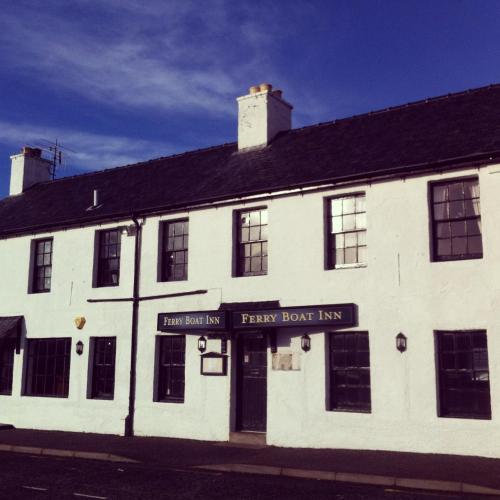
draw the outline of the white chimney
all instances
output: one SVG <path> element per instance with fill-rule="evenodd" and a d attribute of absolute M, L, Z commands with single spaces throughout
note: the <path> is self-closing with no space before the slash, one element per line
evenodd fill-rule
<path fill-rule="evenodd" d="M 28 147 L 24 147 L 21 153 L 10 157 L 12 162 L 11 164 L 10 195 L 16 195 L 21 193 L 34 184 L 50 180 L 51 176 L 51 162 L 41 157 L 41 149 Z"/>
<path fill-rule="evenodd" d="M 238 150 L 257 147 L 267 146 L 276 135 L 282 131 L 290 130 L 291 126 L 291 112 L 293 108 L 291 105 L 282 99 L 282 92 L 279 90 L 272 90 L 272 84 L 263 84 L 250 87 L 248 95 L 237 98 L 238 106 Z"/>

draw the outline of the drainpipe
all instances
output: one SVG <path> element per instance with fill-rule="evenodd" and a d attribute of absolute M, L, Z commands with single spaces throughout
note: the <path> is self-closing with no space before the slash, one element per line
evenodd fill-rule
<path fill-rule="evenodd" d="M 141 248 L 142 238 L 142 225 L 138 220 L 134 214 L 132 218 L 136 230 L 135 237 L 134 266 L 133 291 L 132 304 L 131 348 L 130 371 L 129 398 L 129 405 L 128 414 L 125 420 L 125 437 L 134 437 L 134 420 L 135 406 L 136 384 L 137 345 L 138 331 L 139 303 L 140 267 Z"/>

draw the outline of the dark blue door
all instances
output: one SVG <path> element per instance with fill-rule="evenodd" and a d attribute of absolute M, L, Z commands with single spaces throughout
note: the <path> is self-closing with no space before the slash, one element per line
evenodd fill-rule
<path fill-rule="evenodd" d="M 239 431 L 250 431 L 265 432 L 267 416 L 267 336 L 263 333 L 246 333 L 239 336 L 238 343 L 238 353 L 237 426 Z"/>

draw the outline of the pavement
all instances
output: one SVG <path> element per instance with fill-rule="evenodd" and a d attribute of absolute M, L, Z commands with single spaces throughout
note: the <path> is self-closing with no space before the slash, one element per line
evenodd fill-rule
<path fill-rule="evenodd" d="M 0 451 L 13 452 L 119 462 L 137 462 L 156 468 L 200 469 L 255 474 L 274 475 L 423 490 L 488 495 L 500 497 L 500 459 L 466 456 L 361 450 L 282 448 L 277 447 L 152 437 L 128 437 L 83 433 L 15 429 L 0 425 Z"/>

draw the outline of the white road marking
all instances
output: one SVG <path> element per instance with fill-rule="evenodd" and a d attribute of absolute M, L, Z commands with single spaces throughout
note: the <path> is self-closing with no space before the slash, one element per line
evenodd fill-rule
<path fill-rule="evenodd" d="M 22 488 L 29 489 L 29 490 L 42 491 L 48 491 L 48 489 L 46 488 L 31 486 L 23 485 Z"/>
<path fill-rule="evenodd" d="M 97 496 L 85 494 L 74 492 L 73 495 L 79 497 L 90 498 L 102 500 L 107 500 L 107 497 Z"/>

